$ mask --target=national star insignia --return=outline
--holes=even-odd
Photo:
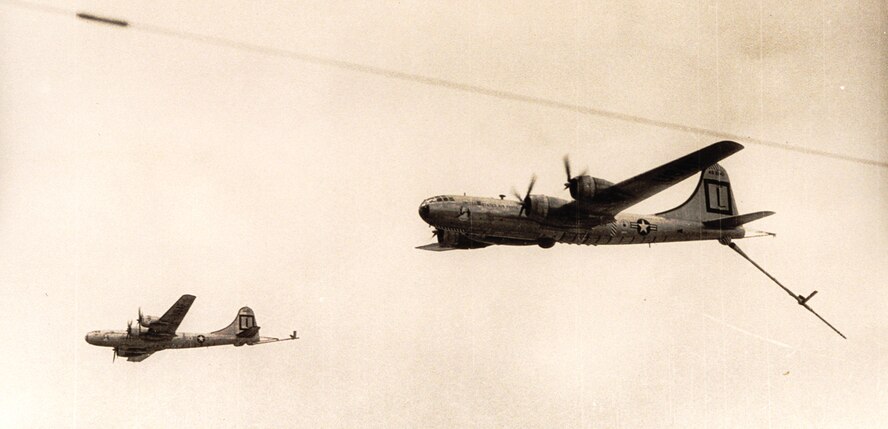
[[[636,222],[632,222],[630,226],[638,230],[639,235],[648,235],[652,231],[657,230],[657,225],[652,224],[644,219],[640,219]]]

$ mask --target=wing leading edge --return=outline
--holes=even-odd
[[[149,327],[149,335],[154,336],[173,336],[196,298],[195,296],[186,294],[182,296],[159,319],[151,323]]]
[[[614,215],[688,178],[727,157],[743,149],[741,144],[731,141],[721,141],[643,173],[604,189],[585,207],[591,212]]]

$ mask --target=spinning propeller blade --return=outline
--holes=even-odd
[[[537,178],[535,174],[532,176],[526,192],[525,197],[522,198],[513,187],[512,191],[513,195],[518,199],[521,204],[519,212],[519,216],[525,212],[529,211],[529,206],[530,202],[529,197],[535,184]]]
[[[563,159],[567,180],[564,184],[564,189],[566,190],[570,188],[572,195],[575,191],[576,185],[578,177],[587,175],[587,170],[585,170],[575,177],[571,175],[571,169],[568,155],[565,155]]]
[[[565,189],[568,189],[571,179],[572,179],[571,172],[570,164],[568,155],[565,155],[563,159],[564,166],[566,173],[567,179],[567,183],[565,183]]]

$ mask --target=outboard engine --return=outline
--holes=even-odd
[[[159,320],[160,318],[156,316],[144,316],[140,314],[138,320],[139,325],[143,327],[150,327],[150,325],[154,322]]]
[[[572,178],[568,183],[568,185],[572,198],[579,201],[591,201],[597,193],[613,185],[613,183],[606,180],[590,176],[585,175]]]

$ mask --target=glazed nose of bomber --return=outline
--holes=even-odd
[[[419,207],[419,214],[422,219],[428,223],[430,211],[429,203],[425,200]]]

